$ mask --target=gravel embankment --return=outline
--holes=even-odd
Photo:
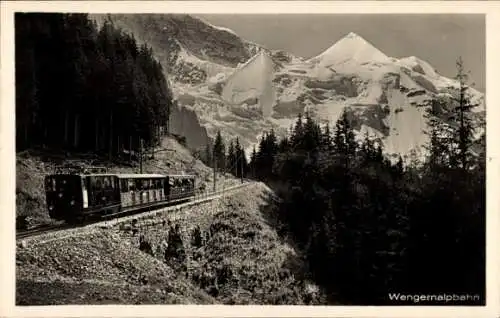
[[[16,301],[17,305],[88,304],[113,303],[129,304],[142,303],[154,304],[175,303],[194,303],[207,304],[214,303],[213,297],[208,296],[182,277],[178,277],[171,267],[143,252],[116,234],[104,232],[95,232],[84,237],[70,237],[18,250],[16,257],[17,268],[16,275]]]
[[[307,281],[302,259],[293,248],[279,238],[266,215],[270,208],[267,197],[269,190],[259,183],[215,201],[185,210],[158,216],[179,226],[186,256],[185,260],[165,259],[162,242],[166,237],[167,227],[153,219],[139,225],[137,234],[132,232],[129,224],[123,223],[104,229],[98,227],[82,232],[78,235],[43,241],[33,241],[25,246],[18,248],[16,256],[17,270],[16,304],[20,305],[83,304],[171,304],[175,303],[194,304],[296,304],[321,302],[319,290]],[[192,246],[192,232],[197,226],[205,237],[200,247]],[[139,235],[144,236],[152,247],[152,254],[139,250]]]

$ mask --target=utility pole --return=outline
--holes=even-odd
[[[244,157],[241,156],[244,156],[244,150],[241,151],[240,162],[240,171],[241,183],[243,183],[243,167]]]
[[[213,184],[213,191],[216,192],[216,166],[217,160],[216,160],[214,155],[212,156],[213,158],[213,175],[214,179]]]
[[[143,141],[141,137],[140,140],[140,155],[139,153],[140,157],[140,174],[144,173],[143,172]]]
[[[133,162],[132,161],[132,137],[130,134],[129,139],[129,148],[128,146],[129,150],[128,148],[129,152],[129,163]]]

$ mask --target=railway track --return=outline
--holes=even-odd
[[[180,209],[201,204],[221,197],[221,196],[229,194],[253,184],[253,182],[244,181],[244,183],[228,187],[221,190],[202,193],[195,196],[192,200],[178,204],[156,208],[153,207],[145,211],[137,212],[132,212],[118,213],[113,215],[109,215],[104,218],[103,217],[87,220],[80,224],[67,224],[67,223],[51,225],[46,225],[33,228],[26,230],[16,231],[16,241],[41,235],[60,231],[68,229],[75,229],[98,224],[103,222],[107,223],[111,221],[118,223],[122,219],[129,217],[140,218],[146,215]]]
[[[66,224],[62,225],[57,224],[59,225],[49,225],[39,226],[25,230],[20,231],[16,231],[16,240],[25,238],[57,230],[63,230],[65,225],[68,229],[70,226]]]

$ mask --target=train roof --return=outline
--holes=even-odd
[[[47,177],[66,176],[77,176],[81,177],[88,176],[116,176],[116,174],[108,173],[96,173],[92,174],[76,173],[54,173],[52,174],[48,174]]]
[[[54,174],[50,174],[46,177],[63,176],[78,176],[82,177],[89,176],[109,176],[113,177],[115,176],[119,178],[125,179],[134,178],[163,178],[167,177],[184,178],[195,178],[195,175],[183,174],[170,174],[166,175],[158,174],[134,174],[126,173],[122,174],[104,173],[85,174],[65,173],[56,173]]]
[[[192,178],[196,177],[195,175],[183,174],[176,174],[178,175],[172,174],[166,175],[169,177],[179,177]]]
[[[118,179],[119,178],[163,178],[167,177],[186,178],[194,178],[195,176],[196,175],[178,174],[169,174],[165,175],[159,174],[117,174]]]
[[[117,174],[115,175],[119,178],[165,178],[165,175],[159,174]]]

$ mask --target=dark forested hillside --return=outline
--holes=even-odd
[[[36,146],[83,151],[92,151],[115,155],[125,149],[138,149],[141,137],[147,146],[157,143],[163,128],[167,126],[172,94],[164,75],[160,63],[156,61],[150,48],[144,45],[139,47],[133,36],[124,33],[110,22],[105,22],[100,29],[84,14],[28,13],[16,13],[15,20],[16,79],[16,139],[17,150]]]
[[[477,295],[478,299],[467,299],[468,304],[484,304],[485,284],[485,148],[473,153],[471,114],[472,105],[464,92],[467,87],[461,77],[462,90],[450,126],[438,125],[431,107],[429,111],[430,129],[429,157],[426,163],[404,165],[402,160],[392,163],[384,157],[382,147],[378,140],[367,137],[362,143],[355,140],[352,126],[345,112],[332,132],[328,126],[322,128],[307,115],[299,118],[288,137],[278,141],[272,131],[264,135],[257,150],[252,155],[250,170],[255,178],[266,181],[276,189],[282,199],[278,213],[283,225],[282,231],[290,233],[307,253],[309,263],[317,282],[328,290],[333,301],[345,304],[382,304],[389,305],[398,303],[390,298],[389,293],[436,295]],[[459,77],[464,72],[459,62]],[[415,303],[400,302],[409,306]],[[446,304],[435,300],[434,304]]]

